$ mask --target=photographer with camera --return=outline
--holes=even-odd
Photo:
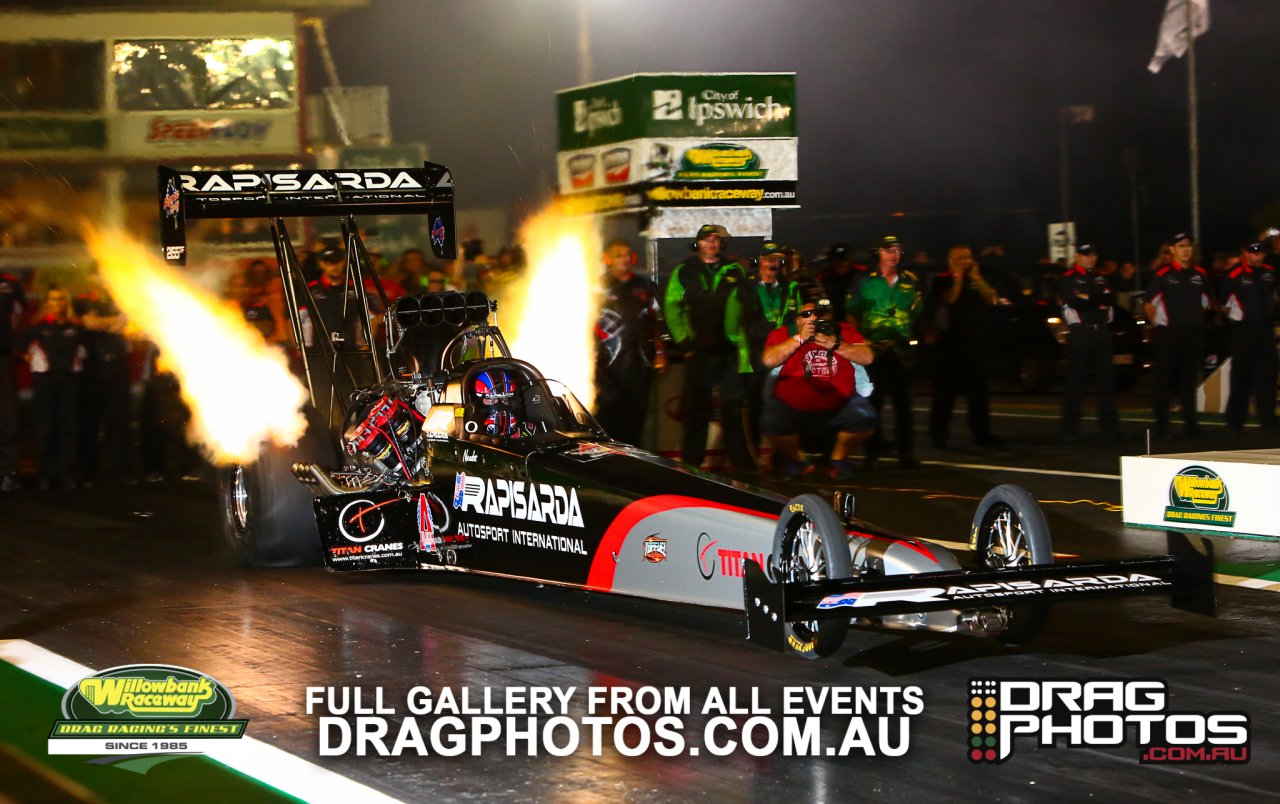
[[[988,345],[984,336],[988,309],[996,302],[997,292],[983,278],[969,246],[957,244],[948,251],[948,271],[935,277],[930,289],[925,318],[930,324],[930,336],[934,345],[934,385],[930,418],[930,434],[935,447],[945,448],[949,437],[950,423],[956,397],[963,392],[968,402],[968,421],[975,443],[981,447],[1002,448],[1005,443],[991,433],[985,361]]]
[[[765,367],[778,369],[775,381],[765,389],[761,425],[787,478],[795,481],[806,471],[800,452],[801,434],[835,431],[836,436],[829,467],[830,478],[845,481],[852,476],[851,454],[872,434],[876,416],[868,398],[872,388],[864,367],[874,360],[870,346],[852,325],[835,321],[831,303],[817,286],[807,288],[794,322],[774,330],[766,340],[762,361]]]

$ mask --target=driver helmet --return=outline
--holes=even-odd
[[[480,373],[476,378],[474,389],[475,395],[484,406],[491,406],[497,404],[509,404],[515,393],[515,386],[505,371],[497,370],[492,370]]]

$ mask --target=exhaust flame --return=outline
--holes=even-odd
[[[539,367],[545,376],[563,382],[589,409],[593,405],[595,356],[594,329],[598,313],[597,287],[602,269],[599,256],[602,250],[601,237],[589,216],[566,216],[553,207],[536,214],[522,226],[519,236],[529,262],[525,275],[510,295],[503,298],[498,311],[504,332],[512,333],[510,343],[514,356],[528,361]]]
[[[238,308],[197,287],[154,255],[151,249],[122,233],[86,227],[86,242],[115,301],[131,324],[158,345],[165,369],[171,370],[180,382],[183,397],[193,413],[187,438],[202,447],[216,464],[249,463],[257,458],[262,443],[269,441],[279,445],[296,443],[307,427],[301,410],[307,399],[306,388],[290,373],[285,355],[265,343],[259,332],[246,322]]]

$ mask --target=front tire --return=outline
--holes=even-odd
[[[815,494],[806,494],[793,498],[784,509],[776,526],[771,557],[771,568],[775,582],[796,582],[848,578],[851,574],[851,559],[846,531],[831,506]],[[849,619],[842,618],[818,620],[784,624],[788,651],[808,659],[820,659],[831,655],[840,647],[849,628]]]
[[[1051,533],[1042,510],[1031,494],[1019,486],[1007,484],[992,488],[979,504],[972,521],[971,540],[979,569],[1019,568],[1054,563]],[[1022,644],[1033,638],[1041,629],[1048,615],[1048,604],[1042,603],[1009,606],[1010,624],[1001,635],[1001,640],[1010,645]]]
[[[219,500],[223,510],[223,536],[239,562],[245,566],[268,568],[314,566],[321,563],[321,548],[314,514],[312,489],[297,480],[290,469],[294,463],[317,463],[331,466],[337,458],[326,427],[309,410],[307,431],[294,447],[264,445],[257,461],[251,464],[220,468],[217,474]]]

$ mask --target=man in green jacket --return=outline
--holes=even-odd
[[[879,264],[855,290],[846,303],[846,313],[868,340],[874,344],[877,357],[868,369],[875,386],[871,399],[877,415],[875,432],[866,448],[869,469],[885,448],[881,427],[881,415],[886,395],[892,400],[895,419],[895,433],[900,468],[912,468],[919,465],[913,452],[912,404],[911,389],[914,358],[914,324],[923,307],[923,298],[916,275],[900,267],[902,248],[896,236],[885,236],[878,247]]]
[[[725,309],[728,298],[746,274],[739,262],[721,255],[729,235],[724,226],[708,224],[699,229],[692,244],[695,255],[676,266],[668,280],[664,295],[663,314],[676,351],[684,355],[682,460],[690,466],[699,467],[705,458],[708,427],[714,390],[719,387],[725,449],[735,469],[744,474],[753,474],[756,465],[746,446],[741,413],[744,386],[737,370],[737,352],[725,333]]]
[[[755,273],[740,283],[728,298],[725,319],[725,334],[737,349],[737,369],[744,379],[746,420],[745,429],[748,443],[753,450],[759,443],[759,423],[764,385],[770,371],[762,362],[765,340],[772,331],[783,325],[789,316],[793,318],[800,305],[799,286],[782,276],[789,249],[773,241],[766,241],[755,263]]]

